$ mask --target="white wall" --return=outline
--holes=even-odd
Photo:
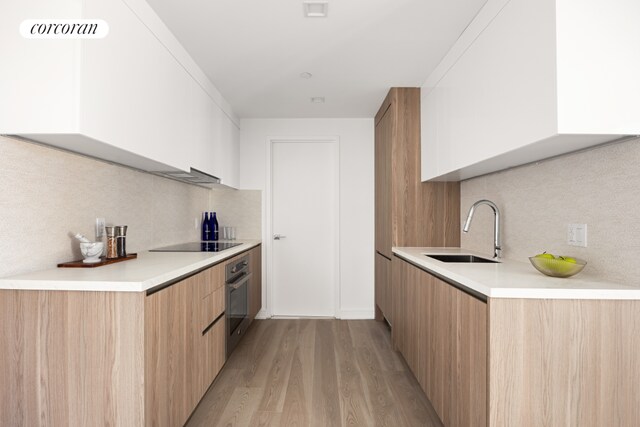
[[[270,236],[266,236],[266,184],[269,178],[267,174],[268,141],[272,138],[301,138],[338,137],[340,146],[340,278],[341,289],[339,313],[342,318],[373,318],[374,314],[374,120],[370,119],[241,119],[240,170],[240,189],[263,190],[262,209],[262,237],[265,243]],[[263,292],[263,301],[267,301],[265,288]],[[268,279],[262,282],[268,286]],[[266,307],[267,314],[271,308]]]

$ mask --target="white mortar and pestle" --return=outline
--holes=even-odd
[[[74,236],[80,243],[80,250],[83,257],[83,263],[96,263],[101,261],[101,257],[103,253],[104,247],[104,242],[92,242],[83,235],[77,232]]]

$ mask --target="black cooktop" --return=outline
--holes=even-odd
[[[153,249],[149,252],[219,252],[239,245],[242,243],[219,242],[209,241],[207,242],[192,242],[174,245]]]

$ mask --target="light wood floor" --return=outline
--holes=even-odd
[[[306,320],[256,320],[242,342],[230,358],[190,419],[188,426],[317,426],[328,427],[351,426],[442,426],[431,405],[399,354],[392,350],[389,331],[383,323],[372,321]]]

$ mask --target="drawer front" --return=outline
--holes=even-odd
[[[203,282],[204,282],[200,288],[202,298],[206,297],[218,289],[223,287],[225,279],[225,263],[220,263],[202,272],[203,278]]]
[[[204,336],[206,351],[205,365],[201,377],[205,391],[212,383],[223,366],[226,358],[225,345],[225,332],[226,332],[224,319],[220,319],[215,324]]]
[[[213,321],[225,311],[225,287],[221,286],[201,300],[201,314],[200,327],[203,332]]]

